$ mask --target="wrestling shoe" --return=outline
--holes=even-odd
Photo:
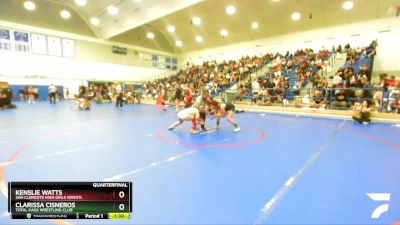
[[[174,129],[174,127],[170,126],[168,129],[168,130],[173,131]]]
[[[236,127],[233,131],[236,132],[238,132],[242,129],[240,127]]]

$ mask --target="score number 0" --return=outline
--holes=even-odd
[[[125,196],[125,195],[124,191],[120,191],[118,195],[122,200]],[[122,203],[120,204],[119,205],[119,210],[123,211],[125,207],[126,206]]]

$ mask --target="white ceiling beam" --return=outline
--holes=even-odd
[[[169,1],[161,0],[157,0],[155,5],[153,0],[148,3],[153,5],[146,5],[146,1],[142,1],[141,3],[136,5],[132,4],[132,1],[124,1],[117,5],[120,11],[118,15],[114,16],[114,18],[106,13],[104,13],[98,16],[102,22],[102,29],[96,33],[103,39],[109,39],[120,34],[165,16],[203,1],[204,0],[167,0]]]

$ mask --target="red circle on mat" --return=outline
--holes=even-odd
[[[163,136],[162,135],[161,133],[167,129],[163,128],[162,128],[157,131],[156,135],[157,139],[169,144],[179,145],[187,147],[194,147],[209,148],[213,147],[217,148],[236,147],[241,147],[245,146],[252,145],[262,142],[266,137],[266,135],[261,129],[255,128],[247,128],[247,130],[251,130],[254,131],[260,135],[256,138],[258,139],[243,142],[235,143],[224,143],[206,144],[190,143],[186,142],[176,141],[167,137]]]

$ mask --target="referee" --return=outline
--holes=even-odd
[[[55,104],[56,102],[56,95],[57,89],[55,85],[51,84],[48,88],[48,92],[50,104],[52,103]]]

